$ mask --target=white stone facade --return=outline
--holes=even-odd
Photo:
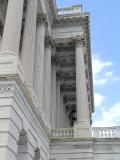
[[[68,160],[120,160],[120,128],[95,128],[91,129],[91,116],[94,111],[94,107],[92,79],[89,24],[89,13],[82,12],[82,5],[74,6],[57,10],[54,0],[0,0],[0,160]]]

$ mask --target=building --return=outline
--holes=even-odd
[[[90,18],[89,13],[83,12],[81,5],[57,9],[55,2],[55,0],[0,0],[0,37],[1,41],[0,50],[0,160],[73,160],[120,160],[120,127],[106,128],[91,128],[92,120],[92,114],[94,111],[94,104],[92,78],[90,39],[89,20]]]

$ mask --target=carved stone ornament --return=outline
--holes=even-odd
[[[41,24],[45,24],[43,25],[48,26],[48,21],[47,23],[48,18],[47,20],[47,15],[43,13],[39,13],[37,16],[37,23]]]
[[[55,48],[55,44],[54,40],[50,37],[46,37],[45,40],[45,45],[46,47],[50,47]]]
[[[84,34],[82,35],[78,35],[74,37],[73,38],[73,42],[77,45],[83,45],[81,46],[85,45],[86,39]]]
[[[0,94],[6,94],[14,92],[13,91],[13,85],[7,84],[1,84],[0,87]]]

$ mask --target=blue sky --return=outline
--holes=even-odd
[[[91,45],[92,49],[93,69],[94,88],[95,104],[95,112],[93,115],[93,125],[96,126],[111,126],[120,125],[120,17],[119,19],[120,13],[120,0],[66,0],[57,0],[57,6],[60,7],[68,6],[78,4],[83,4],[83,10],[87,12],[90,12],[91,16],[91,22],[90,26],[91,32]]]

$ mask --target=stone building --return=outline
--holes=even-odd
[[[91,52],[90,45],[90,29],[89,24],[90,18],[89,13],[83,12],[82,5],[75,6],[57,9],[55,0],[0,0],[0,160],[84,160],[120,160],[120,127],[102,128],[92,128],[92,114],[94,110],[93,86],[92,81]]]

